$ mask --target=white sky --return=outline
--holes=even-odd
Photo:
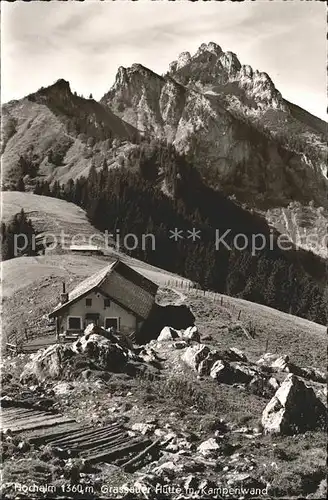
[[[195,52],[201,43],[213,41],[221,46],[224,51],[232,51],[236,53],[241,63],[268,73],[285,98],[303,107],[319,117],[326,119],[326,8],[324,2],[265,0],[237,3],[227,2],[190,2],[183,0],[177,2],[141,0],[134,2],[121,0],[104,2],[88,0],[84,2],[3,2],[1,6],[2,15],[1,48],[1,92],[2,102],[20,98],[61,78],[70,81],[72,90],[87,96],[91,93],[98,100],[113,84],[118,66],[129,66],[135,62],[140,63],[161,74],[167,70],[169,63],[183,51]]]

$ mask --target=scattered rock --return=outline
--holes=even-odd
[[[184,488],[186,492],[191,491],[196,491],[198,486],[199,482],[198,478],[194,475],[191,474],[185,479],[184,484]]]
[[[233,347],[229,349],[229,351],[231,354],[231,358],[235,357],[234,358],[236,359],[231,359],[231,361],[242,361],[247,362],[247,358],[245,354],[239,349],[235,347]]]
[[[200,335],[196,326],[190,326],[183,332],[182,337],[184,339],[190,341],[200,342]]]
[[[295,365],[290,363],[288,369],[288,371],[296,375],[306,379],[321,383],[326,384],[326,374],[322,372],[315,368],[300,368]]]
[[[288,363],[289,359],[288,355],[282,356],[278,354],[269,353],[265,353],[257,362],[258,365],[263,366],[270,368],[274,371],[273,368],[273,364],[276,363],[276,368],[280,368],[278,367],[280,366],[285,363],[285,364]]]
[[[218,381],[219,382],[227,382],[231,380],[232,372],[230,365],[225,361],[221,359],[219,359],[212,365],[210,373],[210,377]]]
[[[154,468],[152,472],[157,475],[162,476],[174,477],[177,471],[177,467],[175,463],[172,461],[167,461],[158,466]]]
[[[250,382],[250,381],[256,372],[249,367],[248,366],[237,363],[234,365],[229,364],[227,361],[221,360],[216,360],[211,369],[210,376],[214,379],[221,383],[231,384],[246,383]]]
[[[214,350],[210,351],[206,358],[202,360],[199,364],[197,371],[198,371],[199,375],[204,376],[209,376],[211,371],[211,369],[214,363],[221,358],[220,354],[218,351]]]
[[[54,386],[53,389],[54,393],[57,395],[65,395],[69,393],[74,388],[72,384],[67,382],[60,382]]]
[[[264,410],[262,416],[262,424],[266,433],[291,434],[302,432],[317,428],[325,423],[326,415],[326,410],[324,405],[315,394],[312,388],[307,387],[299,378],[292,374],[289,374],[268,404]]]
[[[240,362],[235,362],[237,363],[232,363],[231,365],[234,371],[234,382],[240,383],[238,382],[245,383],[250,382],[253,377],[257,375],[257,371],[250,366]]]
[[[280,385],[278,380],[274,377],[270,377],[267,382],[270,387],[274,390],[277,391]]]
[[[272,362],[271,366],[274,371],[278,371],[279,372],[284,371],[288,371],[289,365],[289,357],[288,355],[284,355],[279,357]]]
[[[161,331],[157,339],[157,341],[161,342],[164,341],[170,341],[175,340],[180,338],[180,332],[171,327],[167,326],[165,326]]]
[[[154,432],[156,426],[154,424],[142,423],[136,423],[132,425],[132,431],[140,432],[143,435],[149,434]]]
[[[218,454],[220,447],[215,438],[211,438],[206,441],[203,442],[198,446],[197,451],[202,455],[205,457],[214,457]]]
[[[181,359],[191,368],[196,371],[197,371],[199,365],[202,360],[206,358],[210,351],[209,347],[202,344],[194,346],[190,347],[189,346],[183,354]]]
[[[139,353],[138,355],[141,360],[147,363],[157,365],[160,360],[155,350],[149,346],[145,346]]]
[[[317,369],[313,367],[308,368],[302,368],[298,366],[291,362],[288,355],[281,355],[269,353],[265,353],[257,362],[260,366],[265,367],[275,372],[287,372],[292,373],[297,376],[310,380],[321,383],[326,383],[326,374]]]

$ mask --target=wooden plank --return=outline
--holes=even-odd
[[[32,413],[36,411],[31,408],[14,407],[10,407],[8,408],[2,408],[2,413],[3,417],[8,418],[6,417],[11,417],[14,415],[21,416],[19,415],[25,414]]]
[[[113,448],[111,450],[103,451],[99,453],[96,453],[90,456],[88,453],[82,453],[81,456],[87,458],[91,462],[107,461],[110,459],[114,459],[125,454],[126,453],[139,450],[146,446],[148,446],[150,442],[149,440],[142,440],[144,441],[136,440],[130,440],[126,445]]]
[[[133,466],[142,459],[149,453],[153,451],[159,444],[161,440],[157,439],[148,446],[133,458],[122,464],[123,468],[128,471],[129,470],[133,469]]]
[[[120,427],[120,424],[116,423],[115,424],[104,427],[96,428],[95,429],[83,430],[81,427],[81,431],[75,434],[72,437],[76,438],[89,436],[91,435],[95,435],[99,434],[103,432],[110,432],[115,430],[115,429]],[[60,439],[62,440],[57,440],[56,443],[60,444],[60,442],[64,441],[64,439]]]
[[[126,437],[122,437],[122,438],[116,440],[109,444],[105,444],[97,446],[84,450],[80,450],[80,455],[82,455],[85,457],[96,454],[100,454],[105,452],[108,453],[117,448],[128,444],[131,443],[131,439],[130,439]]]
[[[60,415],[56,415],[52,414],[53,415],[43,414],[33,414],[17,419],[13,419],[8,422],[5,421],[6,426],[13,426],[9,428],[13,429],[18,426],[24,426],[25,424],[36,423],[36,424],[40,422],[40,421],[44,421],[53,420],[57,418],[64,418]],[[68,417],[63,417],[66,418]]]
[[[46,427],[52,427],[57,425],[60,423],[66,423],[75,422],[75,420],[74,419],[70,419],[66,417],[59,417],[61,418],[50,419],[36,423],[32,423],[24,425],[18,425],[17,427],[11,428],[13,427],[10,428],[13,433],[30,430],[30,429],[34,429]]]
[[[80,444],[73,445],[70,447],[80,451],[88,449],[101,449],[105,447],[105,446],[110,448],[111,447],[115,444],[122,441],[122,442],[127,440],[128,436],[121,434],[120,435],[114,436],[110,438],[104,438],[100,440],[96,441],[87,441],[79,443]]]
[[[14,411],[9,413],[5,412],[3,416],[3,420],[13,420],[28,418],[32,417],[45,416],[49,415],[53,416],[55,414],[46,413],[48,412],[43,412],[42,410],[38,411],[35,411],[31,409],[27,409],[25,410]]]
[[[35,444],[42,443],[47,443],[53,441],[57,438],[62,437],[73,434],[76,430],[80,430],[82,428],[77,424],[67,424],[63,423],[65,424],[60,424],[54,428],[37,429],[25,432],[23,431],[24,434],[30,442]]]
[[[113,434],[107,435],[109,434],[104,434],[93,436],[82,436],[77,439],[72,439],[68,436],[63,442],[62,440],[58,445],[58,440],[53,443],[58,446],[59,444],[61,448],[71,447],[78,448],[88,443],[96,443],[116,438],[118,436],[126,435],[126,433],[119,430]]]

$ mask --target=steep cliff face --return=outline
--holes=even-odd
[[[162,77],[139,65],[119,69],[114,86],[102,99],[102,103],[125,121],[146,134],[152,134],[174,143],[179,151],[190,154],[193,161],[209,184],[229,195],[233,194],[240,200],[254,206],[268,208],[288,204],[292,199],[307,203],[313,199],[317,205],[327,206],[328,182],[326,176],[325,154],[327,149],[323,135],[323,123],[318,119],[311,120],[304,115],[301,120],[290,103],[284,100],[267,74],[254,71],[248,66],[242,66],[235,54],[223,51],[218,45],[211,43],[202,45],[193,57],[187,52],[182,53],[170,66],[169,72]]]
[[[328,258],[328,234],[327,230],[328,224],[328,210],[321,207],[316,207],[311,204],[305,206],[297,202],[293,202],[284,208],[278,207],[267,211],[264,215],[267,221],[281,233],[286,235],[299,246],[321,256],[326,259]]]
[[[161,137],[167,137],[169,141],[174,141],[176,132],[185,104],[187,90],[181,85],[169,77],[163,77],[154,73],[140,64],[135,64],[128,68],[119,67],[114,85],[108,93],[102,98],[101,103],[112,110],[113,112],[145,134],[149,133]]]

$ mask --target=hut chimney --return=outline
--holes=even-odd
[[[62,293],[60,295],[60,300],[61,304],[64,304],[68,302],[68,293],[66,291],[66,286],[65,282],[63,282],[63,286]]]

